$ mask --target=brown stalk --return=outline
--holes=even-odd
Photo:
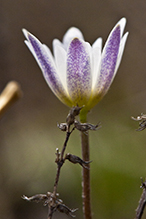
[[[22,96],[22,92],[20,86],[17,82],[13,81],[9,82],[3,91],[0,96],[0,117],[5,113],[8,108]]]
[[[90,219],[92,218],[91,207],[90,189],[90,164],[87,165],[88,169],[86,168],[82,168],[82,193],[83,207],[83,211],[84,219]],[[89,147],[89,140],[88,135],[83,132],[81,132],[81,137],[82,153],[82,159],[86,161],[86,160],[88,161],[90,160]]]

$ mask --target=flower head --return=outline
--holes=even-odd
[[[83,106],[88,110],[95,106],[102,98],[107,92],[115,76],[121,61],[128,33],[126,33],[123,37],[123,33],[126,22],[126,18],[122,18],[115,26],[111,32],[102,51],[102,40],[103,39],[99,38],[93,43],[92,47],[88,42],[85,42],[83,36],[81,32],[78,28],[72,27],[67,31],[63,38],[62,44],[58,39],[53,39],[53,48],[54,58],[52,55],[51,51],[46,45],[41,43],[37,38],[23,28],[23,32],[26,38],[25,42],[28,47],[36,60],[41,69],[45,79],[51,89],[54,93],[62,102],[71,107],[74,105]]]

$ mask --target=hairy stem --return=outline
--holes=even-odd
[[[90,189],[90,168],[86,169],[87,168],[82,168],[82,191],[83,209],[84,219],[91,219],[92,217],[91,206]],[[82,155],[82,159],[85,161],[89,161],[90,159],[89,141],[89,135],[82,132],[81,133],[81,139]],[[80,117],[81,122],[86,122],[86,119],[87,113],[82,117]]]

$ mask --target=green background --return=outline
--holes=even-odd
[[[0,91],[2,91],[7,83],[13,79],[19,82],[23,91],[23,98],[14,105],[8,110],[0,121],[0,218],[3,219],[40,219],[47,217],[47,207],[43,207],[42,204],[28,203],[21,199],[22,194],[29,196],[39,193],[45,193],[48,191],[52,191],[56,172],[55,155],[55,150],[57,147],[61,149],[66,135],[58,129],[56,124],[65,121],[69,109],[60,102],[49,89],[44,79],[40,70],[31,54],[23,43],[24,39],[21,29],[25,28],[35,35],[52,49],[52,41],[55,37],[61,40],[68,27],[75,26],[80,28],[84,35],[86,41],[93,43],[97,37],[102,37],[104,44],[109,33],[118,20],[124,16],[127,20],[126,31],[130,32],[121,65],[114,81],[108,93],[100,103],[92,109],[88,116],[88,121],[95,124],[100,121],[102,124],[102,128],[95,132],[90,132],[91,162],[91,178],[93,219],[107,219],[112,218],[125,219],[134,218],[137,205],[142,191],[140,187],[141,182],[140,177],[146,178],[146,129],[142,132],[137,132],[134,130],[138,127],[138,123],[131,120],[131,116],[138,116],[141,112],[146,113],[146,6],[145,0],[111,0],[109,1],[103,0],[15,0],[11,1],[7,0],[0,0]],[[58,190],[61,199],[71,208],[80,208],[76,214],[76,218],[82,218],[81,181],[81,167],[70,163],[66,162],[62,170]],[[80,139],[80,135],[76,130],[72,135],[68,143],[67,152],[81,156]],[[65,215],[56,213],[53,218],[69,218]]]

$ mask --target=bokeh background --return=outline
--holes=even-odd
[[[124,16],[127,20],[126,31],[130,32],[126,47],[120,68],[109,92],[99,104],[92,110],[88,116],[88,121],[95,124],[101,120],[102,128],[96,132],[90,133],[91,158],[92,161],[91,168],[92,202],[93,218],[107,219],[112,218],[125,219],[134,218],[137,205],[142,191],[140,188],[140,177],[146,178],[146,131],[140,132],[134,131],[138,127],[138,123],[131,120],[131,116],[138,116],[141,112],[146,113],[146,4],[145,0],[111,0],[109,1],[103,0],[0,0],[0,93],[9,81],[14,80],[20,83],[23,91],[23,98],[10,108],[0,120],[0,218],[3,219],[42,219],[47,217],[47,208],[41,204],[32,203],[28,203],[21,199],[22,194],[30,196],[39,193],[45,193],[52,190],[56,171],[55,156],[55,151],[56,147],[61,148],[65,137],[64,133],[59,130],[56,126],[57,122],[64,122],[69,109],[60,102],[49,89],[43,77],[39,68],[31,54],[24,43],[24,37],[21,31],[22,28],[26,28],[52,49],[52,39],[57,38],[61,40],[66,30],[71,26],[75,26],[81,29],[86,40],[92,44],[96,38],[101,36],[105,42],[109,33],[118,20]],[[66,162],[62,170],[58,190],[60,196],[69,207],[74,208],[80,208],[76,214],[76,218],[82,218],[81,181],[81,167],[67,162]],[[70,140],[66,151],[80,156],[81,154],[79,133],[75,131]],[[69,218],[65,215],[56,213],[53,218]]]

